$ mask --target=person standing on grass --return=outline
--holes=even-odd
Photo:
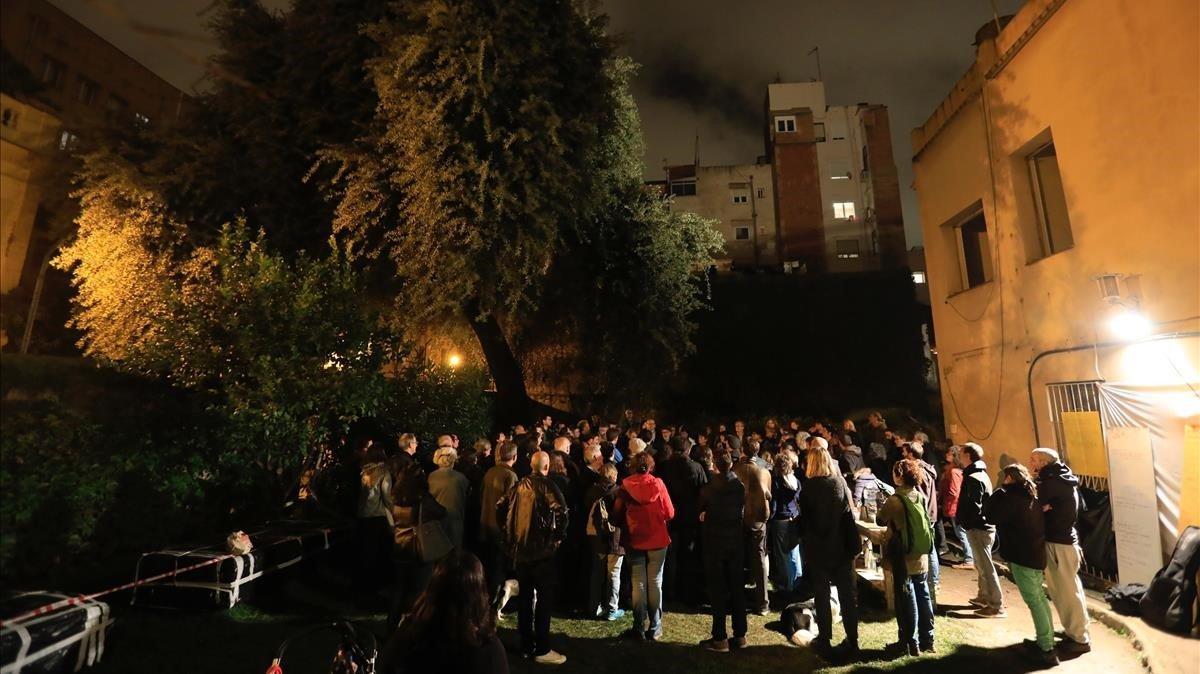
[[[760,615],[766,615],[769,611],[769,601],[767,583],[769,568],[766,543],[767,523],[771,518],[773,505],[770,473],[759,464],[757,443],[748,440],[742,445],[743,455],[733,469],[747,490],[743,521],[743,530],[750,580],[754,587],[749,610]]]
[[[893,482],[896,486],[896,493],[889,497],[878,513],[878,522],[888,527],[887,553],[884,562],[891,568],[895,584],[896,614],[899,638],[890,650],[916,656],[923,652],[935,652],[933,607],[927,578],[929,566],[929,551],[933,549],[931,528],[928,523],[925,496],[919,488],[925,476],[918,460],[910,458],[897,462],[893,468]]]
[[[535,451],[530,458],[530,475],[518,481],[497,506],[499,520],[502,524],[507,552],[513,561],[519,586],[518,599],[518,629],[523,655],[537,663],[555,665],[565,663],[566,657],[550,648],[550,631],[551,617],[558,581],[556,554],[566,535],[569,511],[565,498],[559,489],[548,477],[551,456],[543,451]]]
[[[615,500],[614,511],[616,521],[624,523],[623,539],[631,568],[631,596],[634,616],[632,628],[625,634],[638,640],[658,641],[661,637],[663,566],[671,540],[668,531],[668,524],[675,516],[675,509],[664,483],[652,474],[656,462],[647,450],[633,456],[633,474],[623,480]]]
[[[597,481],[592,484],[584,499],[583,505],[586,510],[585,530],[588,537],[592,554],[592,572],[588,608],[588,614],[610,622],[623,618],[626,612],[618,608],[621,574],[625,551],[621,544],[621,529],[614,523],[613,514],[618,487],[616,483],[618,476],[616,466],[608,461],[599,468]]]
[[[496,464],[484,474],[481,491],[480,520],[480,538],[484,556],[483,562],[489,590],[492,594],[493,608],[498,614],[510,598],[505,591],[510,563],[505,554],[503,532],[497,517],[496,505],[519,480],[513,468],[518,454],[517,445],[511,441],[504,441],[496,449]]]
[[[946,461],[943,467],[938,489],[943,520],[949,524],[956,540],[963,551],[961,561],[952,564],[951,568],[962,569],[973,568],[974,563],[970,548],[967,541],[966,532],[958,520],[957,510],[963,479],[963,472],[960,463],[961,448],[957,445],[953,445],[947,450]],[[949,552],[948,547],[944,552]]]
[[[1060,650],[1074,654],[1085,653],[1091,650],[1088,626],[1089,619],[1084,592],[1078,573],[1081,565],[1082,555],[1076,530],[1080,499],[1078,490],[1079,480],[1053,449],[1039,448],[1032,451],[1030,463],[1036,476],[1044,517],[1047,554],[1045,578],[1050,597],[1058,613],[1066,637],[1059,645]]]
[[[455,469],[458,457],[457,450],[449,444],[452,439],[448,436],[443,436],[434,455],[434,464],[439,467],[430,474],[428,480],[430,493],[447,512],[445,524],[446,532],[455,548],[463,548],[464,522],[468,503],[469,481],[464,474]]]
[[[1001,555],[1008,563],[1023,600],[1029,609],[1034,623],[1036,638],[1023,640],[1041,664],[1055,666],[1060,663],[1054,650],[1053,620],[1049,602],[1043,587],[1046,556],[1043,519],[1037,488],[1025,466],[1015,463],[1002,469],[1002,485],[987,500],[984,510],[987,517],[997,528]]]
[[[392,502],[393,542],[392,555],[395,571],[391,605],[387,621],[387,626],[389,633],[395,629],[415,598],[425,589],[433,565],[424,559],[416,530],[423,523],[445,520],[446,511],[429,493],[426,475],[414,461],[403,465],[393,480]]]
[[[967,537],[977,574],[978,594],[968,602],[977,609],[975,613],[981,617],[1005,617],[1006,615],[998,574],[992,558],[992,550],[996,537],[995,527],[989,522],[983,511],[983,506],[992,491],[992,484],[983,458],[984,452],[982,447],[973,442],[965,444],[959,458],[963,471],[963,485],[960,493],[957,513],[959,521],[966,531]]]
[[[744,548],[741,532],[745,499],[745,487],[732,469],[733,459],[726,449],[713,455],[714,476],[700,491],[698,506],[705,573],[711,605],[712,625],[712,637],[699,644],[705,649],[716,652],[727,652],[731,649],[744,647],[747,628],[746,603],[743,579]],[[732,619],[733,641],[728,638],[726,615]]]
[[[931,535],[938,541],[936,530],[938,525],[937,472],[933,465],[926,461],[926,445],[915,437],[928,437],[921,433],[916,433],[913,441],[905,445],[902,449],[902,454],[905,458],[915,460],[921,472],[921,479],[915,487],[921,492],[926,509],[928,520],[931,526]],[[928,583],[931,588],[937,588],[940,584],[940,570],[937,549],[931,549],[929,553],[928,566]]]
[[[392,477],[386,466],[387,456],[380,445],[371,445],[366,451],[360,476],[360,488],[357,509],[358,526],[357,533],[360,552],[358,574],[355,580],[360,590],[366,592],[376,589],[378,580],[383,575],[392,544],[392,519],[391,506]]]
[[[847,534],[857,535],[843,530],[848,521],[847,513],[853,513],[850,492],[822,438],[809,450],[806,461],[806,480],[801,491],[800,505],[805,573],[811,580],[815,595],[814,604],[818,627],[818,638],[812,644],[819,654],[836,656],[844,661],[854,659],[859,652],[856,589],[857,578],[853,568],[854,557],[846,554],[841,543]],[[836,584],[846,640],[830,653],[830,637],[832,633],[831,583]]]
[[[770,554],[769,566],[772,584],[776,592],[788,597],[797,590],[802,571],[800,549],[800,524],[799,497],[801,486],[795,472],[795,458],[791,452],[783,450],[775,456],[772,478],[773,515],[768,525],[768,546]]]
[[[671,540],[664,573],[664,593],[668,600],[680,600],[691,607],[700,603],[701,563],[697,541],[699,525],[697,506],[700,490],[708,481],[708,474],[702,465],[690,457],[685,439],[677,436],[663,450],[665,458],[658,462],[658,472],[676,508],[676,515],[668,527]]]

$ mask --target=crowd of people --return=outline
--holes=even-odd
[[[591,418],[571,426],[546,418],[470,444],[443,434],[430,452],[410,433],[401,436],[390,454],[379,441],[362,446],[359,503],[360,579],[380,578],[389,564],[393,580],[383,671],[505,672],[508,664],[495,632],[504,610],[515,602],[521,655],[544,665],[567,661],[551,641],[552,610],[611,622],[633,616],[624,637],[650,643],[662,639],[665,601],[711,613],[711,635],[698,646],[720,654],[745,647],[748,616],[807,602],[814,616],[812,648],[829,661],[851,662],[859,655],[856,561],[863,549],[857,521],[887,528],[879,554],[894,579],[897,639],[887,650],[901,656],[936,651],[934,608],[941,564],[976,570],[978,590],[971,603],[978,618],[1003,618],[1008,615],[992,553],[997,543],[1036,625],[1036,638],[1026,640],[1030,655],[1044,664],[1058,664],[1058,654],[1090,651],[1087,613],[1078,573],[1081,557],[1075,526],[1079,508],[1078,480],[1052,449],[1034,449],[1027,465],[1004,465],[995,489],[980,445],[944,446],[920,432],[890,430],[881,414],[872,412],[861,432],[849,418],[841,423],[767,420],[760,430],[750,430],[743,421],[697,428],[664,426],[626,414],[619,424]],[[832,645],[834,613],[839,613],[846,639]],[[1050,603],[1056,608],[1064,630],[1056,644]]]

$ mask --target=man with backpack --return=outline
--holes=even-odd
[[[1078,492],[1079,480],[1053,449],[1039,448],[1032,451],[1030,462],[1036,481],[1039,501],[1043,512],[1046,550],[1045,580],[1048,593],[1058,613],[1066,638],[1057,646],[1061,651],[1074,654],[1085,653],[1091,650],[1088,628],[1089,619],[1083,587],[1078,574],[1082,558],[1082,554],[1076,529],[1080,499]]]
[[[558,582],[555,555],[566,535],[569,509],[562,491],[548,478],[550,458],[546,452],[537,451],[530,458],[530,475],[520,480],[497,505],[498,518],[503,528],[506,551],[513,562],[518,583],[518,626],[523,654],[540,664],[562,664],[567,658],[550,648],[549,640],[551,616]]]
[[[586,510],[586,532],[592,553],[592,571],[587,614],[611,622],[621,619],[626,613],[618,607],[621,573],[624,556],[624,550],[621,543],[621,530],[611,519],[618,487],[616,482],[618,475],[616,467],[612,462],[606,462],[598,469],[598,480],[593,483],[585,495],[583,504]]]
[[[878,514],[879,523],[887,526],[889,535],[884,561],[892,571],[895,590],[898,641],[890,646],[890,650],[915,656],[923,652],[935,652],[933,607],[927,580],[929,554],[933,547],[933,535],[923,494],[918,489],[924,473],[917,461],[911,458],[898,461],[893,468],[892,476],[897,492],[888,499]]]

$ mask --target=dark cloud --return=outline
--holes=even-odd
[[[761,124],[762,98],[757,100],[742,88],[739,82],[727,80],[725,74],[702,67],[697,60],[689,58],[684,54],[669,52],[660,55],[642,64],[641,76],[648,94],[653,97],[685,106],[697,113],[714,116],[739,130],[756,130]]]

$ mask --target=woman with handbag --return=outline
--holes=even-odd
[[[392,494],[393,536],[393,557],[395,577],[387,625],[389,633],[395,629],[415,598],[423,591],[430,577],[433,563],[446,555],[451,549],[450,541],[440,523],[446,516],[446,511],[430,494],[424,472],[413,462],[404,466],[395,478]]]
[[[859,652],[858,641],[856,593],[856,578],[853,566],[858,538],[851,502],[850,492],[822,438],[816,438],[807,454],[806,473],[807,478],[800,493],[800,507],[805,575],[811,579],[815,596],[814,607],[817,615],[818,637],[813,643],[814,648],[826,657],[830,655],[830,638],[832,631],[831,584],[836,584],[846,638],[833,654],[844,660],[854,659]]]

